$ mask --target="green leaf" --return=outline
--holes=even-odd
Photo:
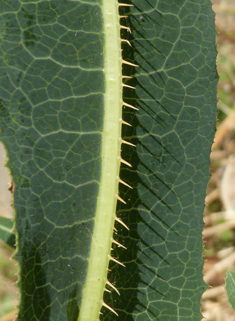
[[[235,272],[228,268],[228,270],[225,282],[225,289],[228,297],[228,301],[229,301],[234,311],[235,311]]]
[[[18,321],[80,321],[113,320],[128,321],[167,320],[194,321],[201,320],[200,301],[205,285],[202,279],[202,217],[206,187],[209,177],[209,155],[215,129],[216,111],[216,87],[217,83],[214,17],[209,0],[200,0],[195,3],[182,0],[135,0],[132,7],[120,7],[120,14],[127,15],[128,19],[121,19],[123,25],[122,38],[128,38],[132,46],[120,42],[118,7],[116,1],[88,0],[83,2],[54,0],[13,1],[0,0],[1,23],[0,28],[0,118],[1,139],[7,148],[9,165],[15,185],[14,206],[16,211],[17,257],[20,266],[19,281],[21,296]],[[120,292],[104,293],[104,288],[113,289],[106,280],[109,267],[108,278]],[[134,79],[123,79],[126,85],[137,89],[123,87],[121,74],[134,77]],[[121,144],[120,137],[137,146]],[[118,176],[133,188],[118,183]],[[114,218],[116,213],[130,229]],[[134,126],[121,125],[120,118]],[[117,202],[118,194],[127,204]],[[113,242],[113,237],[128,250]],[[122,57],[130,63],[122,65]],[[129,26],[133,35],[126,34]],[[120,160],[124,162],[119,174]],[[124,267],[109,258],[117,259]],[[101,306],[103,315],[99,316]]]
[[[123,133],[124,139],[130,140],[137,145],[136,149],[126,146],[122,148],[123,157],[133,165],[133,169],[121,168],[121,178],[133,186],[133,191],[121,186],[121,195],[128,201],[127,206],[119,204],[118,214],[129,227],[130,231],[119,232],[121,241],[126,245],[127,251],[117,249],[114,256],[118,256],[120,261],[125,263],[127,269],[112,269],[108,276],[122,294],[113,298],[105,293],[105,301],[114,306],[119,314],[119,320],[125,321],[168,320],[201,320],[200,304],[202,293],[207,289],[202,277],[203,261],[202,256],[203,246],[202,241],[203,213],[206,188],[209,178],[209,156],[215,131],[216,109],[216,88],[218,79],[215,64],[216,55],[214,17],[210,1],[147,1],[135,0],[128,13],[132,34],[130,38],[133,49],[123,52],[141,67],[132,71],[135,78],[127,83],[136,87],[136,93],[126,90],[123,99],[139,108],[135,115],[130,111],[124,111],[124,119],[133,125],[133,128],[125,127]],[[112,318],[111,313],[104,319],[110,321]],[[129,74],[129,70],[124,70],[125,74]]]
[[[4,241],[7,244],[13,248],[15,248],[15,242],[16,244],[15,235],[12,231],[14,223],[13,222],[11,219],[3,217],[0,217],[0,239]]]
[[[15,185],[14,198],[14,205],[16,212],[16,229],[18,240],[16,257],[20,266],[19,282],[21,297],[18,320],[77,320],[82,298],[82,292],[86,278],[101,175],[101,147],[104,111],[104,71],[103,50],[104,44],[102,11],[98,1],[83,3],[79,1],[36,1],[28,2],[13,1],[8,5],[8,1],[0,0],[1,20],[0,65],[0,116],[1,138],[7,149],[9,160],[9,165]],[[100,269],[103,280],[106,273],[106,269]],[[113,195],[111,206],[115,205],[114,190]],[[106,255],[104,264],[108,265],[108,256]],[[106,245],[110,252],[110,244]],[[103,287],[97,290],[103,292]]]

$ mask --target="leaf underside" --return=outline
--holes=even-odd
[[[14,200],[18,246],[16,257],[20,265],[19,286],[22,293],[18,321],[50,320],[75,321],[78,317],[83,285],[85,281],[99,185],[101,161],[100,153],[101,147],[101,134],[103,123],[103,101],[104,85],[103,60],[102,12],[98,0],[86,4],[76,1],[37,1],[25,2],[0,0],[1,23],[0,36],[0,116],[1,138],[7,149],[9,160],[9,165],[15,185]]]
[[[1,139],[7,148],[10,169],[15,183],[14,202],[18,243],[17,259],[21,267],[19,284],[22,294],[18,321],[77,321],[79,311],[88,262],[100,176],[101,160],[101,133],[103,126],[103,97],[105,89],[103,66],[103,32],[101,8],[101,1],[32,1],[28,2],[0,0],[1,25],[0,30],[0,116]],[[205,286],[202,280],[202,217],[206,187],[209,177],[209,155],[215,128],[217,74],[215,68],[216,59],[214,17],[210,0],[199,0],[195,2],[184,0],[133,0],[134,7],[120,9],[129,16],[125,23],[132,29],[132,35],[122,34],[132,42],[132,48],[124,47],[124,58],[137,64],[139,68],[125,67],[122,73],[136,77],[127,83],[136,87],[136,91],[124,88],[124,101],[140,108],[136,113],[129,109],[124,109],[123,119],[134,127],[123,127],[123,138],[134,143],[137,147],[122,145],[122,157],[132,164],[133,168],[121,167],[120,177],[134,188],[120,187],[120,195],[127,201],[127,205],[118,203],[117,213],[129,227],[129,232],[118,225],[117,240],[126,245],[127,251],[113,246],[113,255],[125,264],[126,268],[110,263],[109,280],[115,284],[122,295],[104,293],[104,300],[118,312],[118,317],[104,309],[100,320],[141,321],[157,320],[164,321],[201,321],[200,302]]]
[[[119,203],[118,214],[129,227],[129,232],[124,229],[120,232],[120,242],[124,242],[128,250],[116,250],[113,256],[119,256],[119,261],[126,263],[126,268],[116,267],[108,274],[111,280],[121,292],[121,296],[105,294],[105,300],[119,312],[119,321],[143,321],[155,320],[166,321],[201,321],[201,296],[207,287],[202,279],[203,260],[202,255],[203,248],[202,239],[204,199],[209,178],[209,154],[215,131],[216,110],[216,88],[218,79],[215,64],[216,55],[214,17],[209,0],[192,1],[178,0],[149,1],[135,0],[126,13],[130,16],[127,22],[133,32],[130,38],[133,49],[124,51],[125,59],[131,58],[140,67],[133,71],[134,78],[129,84],[136,87],[136,92],[126,89],[123,98],[140,109],[135,113],[124,109],[124,119],[133,125],[133,128],[125,127],[123,131],[123,137],[137,145],[136,149],[126,146],[122,148],[123,157],[133,165],[132,169],[121,166],[121,177],[132,186],[133,190],[120,186],[120,193],[127,202],[127,206]],[[109,312],[103,320],[107,321],[114,320]],[[130,74],[129,70],[124,69],[124,74]]]

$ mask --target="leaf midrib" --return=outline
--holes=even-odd
[[[104,54],[104,70],[106,87],[104,97],[104,117],[102,137],[102,145],[101,158],[102,160],[100,185],[94,222],[94,228],[89,258],[88,269],[85,285],[82,294],[81,307],[78,321],[94,321],[99,320],[99,313],[101,309],[103,300],[103,295],[106,283],[112,240],[115,217],[117,199],[115,195],[118,195],[118,180],[120,168],[120,163],[119,158],[121,150],[121,141],[122,95],[122,62],[120,33],[118,3],[116,0],[108,1],[104,0],[102,5],[103,19],[104,23],[103,28],[105,41]]]

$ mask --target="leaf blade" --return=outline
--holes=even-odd
[[[18,244],[17,259],[20,265],[19,286],[21,290],[21,300],[19,309],[18,320],[64,320],[77,321],[83,294],[83,290],[86,278],[99,190],[101,166],[101,150],[104,113],[104,93],[105,87],[103,57],[103,28],[102,11],[99,0],[83,3],[76,1],[44,1],[19,4],[19,1],[12,1],[10,10],[5,0],[0,0],[1,21],[0,54],[0,77],[1,81],[0,100],[0,116],[1,138],[6,147],[9,159],[9,165],[15,185],[14,192],[14,205],[16,212],[16,229]]]
[[[135,76],[136,80],[127,83],[136,88],[136,94],[126,88],[125,95],[126,100],[140,109],[137,113],[124,111],[124,120],[133,125],[134,129],[125,127],[123,139],[130,140],[137,146],[136,150],[127,146],[122,149],[124,157],[133,165],[133,170],[121,167],[121,178],[133,187],[133,191],[121,186],[122,193],[129,202],[127,206],[119,205],[118,210],[119,215],[130,228],[130,232],[120,229],[118,240],[128,248],[127,252],[116,248],[116,253],[127,268],[110,273],[111,280],[121,292],[121,298],[114,294],[114,299],[109,298],[110,302],[115,301],[120,320],[201,320],[200,303],[202,294],[206,287],[202,277],[203,262],[202,257],[203,246],[202,239],[204,198],[209,177],[209,154],[215,131],[216,111],[216,87],[218,79],[215,65],[216,57],[214,15],[212,11],[210,1],[198,1],[194,3],[183,1],[140,1],[136,0],[127,12],[133,37],[129,39],[134,49],[126,52],[126,56],[139,66],[135,71],[126,69],[126,74]],[[112,320],[112,315],[108,314],[104,320]]]
[[[12,232],[14,223],[13,222],[11,219],[3,217],[0,217],[0,239],[11,247],[15,249],[16,240],[15,239],[15,234]]]
[[[234,311],[235,311],[235,273],[232,269],[228,268],[227,275],[225,281],[225,289],[227,294],[228,300],[230,303]]]

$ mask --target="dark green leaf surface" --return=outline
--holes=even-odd
[[[93,223],[100,173],[100,163],[101,133],[103,124],[103,94],[104,90],[102,16],[100,0],[82,2],[78,1],[30,1],[0,0],[0,118],[1,138],[6,146],[9,158],[9,165],[15,185],[14,204],[16,211],[16,227],[18,235],[18,251],[16,257],[21,267],[19,279],[22,294],[18,320],[23,321],[77,321],[82,288],[86,275]]]
[[[100,174],[100,156],[104,90],[102,17],[101,0],[71,1],[52,0],[38,1],[0,0],[0,117],[1,139],[6,145],[10,161],[9,165],[15,184],[14,205],[17,212],[16,225],[19,236],[19,250],[17,256],[21,266],[20,285],[23,294],[18,321],[76,321],[79,314],[82,287],[85,281]],[[126,268],[111,265],[110,281],[115,283],[122,295],[106,294],[105,299],[119,314],[116,320],[123,321],[177,321],[201,321],[200,304],[201,295],[205,288],[202,278],[202,216],[206,186],[209,178],[209,155],[215,127],[216,107],[215,35],[214,20],[210,0],[189,1],[185,0],[133,0],[134,6],[123,10],[131,16],[127,21],[133,32],[130,38],[133,47],[124,50],[125,58],[139,65],[137,69],[124,68],[124,75],[136,74],[132,84],[136,87],[135,93],[130,88],[124,91],[125,101],[138,106],[139,112],[124,110],[124,119],[132,124],[133,128],[123,127],[123,137],[137,145],[136,149],[129,146],[122,146],[123,158],[133,165],[132,169],[122,166],[120,177],[133,186],[133,190],[121,186],[120,194],[127,202],[126,206],[118,204],[118,214],[131,229],[126,231],[118,226],[117,239],[127,247],[127,251],[114,247],[114,256],[124,263]],[[113,321],[116,317],[106,310],[102,320]]]
[[[235,272],[230,269],[228,269],[226,280],[225,288],[227,293],[228,299],[234,311],[235,311]]]
[[[13,221],[10,219],[4,217],[0,217],[0,239],[4,241],[7,244],[13,248],[15,248],[15,242],[16,244],[15,235],[12,231],[13,227]]]
[[[114,268],[109,276],[122,294],[111,299],[108,293],[106,298],[119,314],[118,320],[123,321],[137,320],[142,321],[156,320],[163,321],[201,321],[200,302],[201,296],[206,287],[202,279],[203,262],[202,257],[202,237],[204,200],[209,176],[209,154],[215,131],[216,109],[216,94],[217,76],[215,65],[216,58],[214,16],[210,0],[189,1],[181,0],[133,0],[134,6],[125,12],[130,15],[129,24],[132,30],[132,42],[133,50],[124,51],[126,58],[141,66],[135,70],[136,80],[127,83],[136,86],[136,93],[128,89],[125,92],[126,101],[137,106],[140,110],[135,113],[128,111],[124,111],[124,119],[134,126],[133,130],[129,128],[124,128],[124,138],[136,144],[138,148],[123,147],[122,156],[133,165],[133,169],[122,167],[121,178],[127,181],[135,189],[129,190],[123,186],[121,193],[128,202],[127,206],[120,205],[118,211],[123,220],[130,228],[130,232],[119,230],[119,241],[124,243],[128,250],[116,249],[116,256],[126,264],[126,268]],[[111,313],[106,315],[105,320],[113,320]],[[124,73],[128,74],[130,70],[124,68]]]

